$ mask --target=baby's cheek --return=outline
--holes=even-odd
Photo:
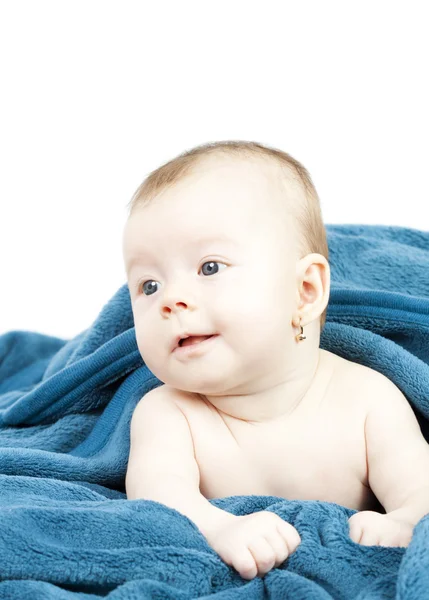
[[[148,345],[145,341],[145,336],[143,336],[136,328],[136,340],[139,352],[143,359],[146,364],[148,357]]]
[[[156,339],[156,334],[151,327],[146,324],[140,319],[135,319],[135,332],[137,345],[139,350],[140,354],[145,362],[153,360],[154,353],[156,352],[156,344],[154,344],[152,340]]]
[[[162,352],[162,347],[158,344],[151,343],[150,340],[154,338],[149,335],[145,331],[144,335],[137,335],[137,345],[141,356],[148,369],[157,377],[163,381],[165,381],[165,370],[168,363],[168,357],[169,349],[167,346]]]

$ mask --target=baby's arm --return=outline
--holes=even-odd
[[[227,564],[232,565],[245,579],[251,579],[257,575],[262,576],[272,568],[279,565],[295,551],[301,540],[295,528],[273,512],[263,511],[243,516],[237,516],[213,506],[199,491],[200,475],[194,452],[192,435],[186,418],[173,399],[174,391],[165,386],[160,386],[145,395],[136,407],[131,422],[131,436],[130,453],[125,485],[128,499],[145,499],[157,501],[175,509],[191,519],[201,531],[209,544]]]
[[[125,483],[127,498],[153,500],[174,508],[192,520],[205,536],[209,529],[235,516],[214,506],[199,491],[200,477],[199,468],[194,456],[193,441],[186,418],[178,406],[172,400],[166,387],[160,386],[147,393],[137,405],[132,416],[130,432],[130,452]]]
[[[365,545],[407,546],[411,539],[413,528],[418,521],[429,512],[429,446],[422,434],[418,422],[408,401],[394,383],[380,373],[374,372],[369,385],[372,385],[370,405],[365,424],[369,484],[372,490],[386,511],[385,515],[369,511],[358,512],[350,518],[351,538],[361,543],[366,540]]]

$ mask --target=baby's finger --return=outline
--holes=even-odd
[[[379,545],[378,538],[379,540],[379,534],[376,532],[372,531],[369,529],[364,529],[362,533],[362,535],[359,544],[365,546],[375,546]]]
[[[281,520],[276,524],[277,530],[285,541],[287,545],[289,553],[290,555],[294,552],[301,542],[301,538],[297,530],[290,524],[283,520]]]
[[[275,567],[277,567],[283,563],[289,555],[289,549],[285,539],[277,530],[265,533],[264,537],[269,545],[272,549],[274,553],[275,557]]]
[[[351,540],[355,543],[359,544],[361,541],[363,534],[363,530],[362,525],[361,525],[357,522],[353,521],[349,521],[349,536]]]
[[[254,559],[258,569],[258,575],[262,576],[272,569],[274,566],[276,561],[276,557],[274,551],[269,544],[266,539],[262,537],[258,537],[257,539],[253,541],[248,544],[248,549],[252,555]]]
[[[245,547],[241,549],[238,557],[234,557],[231,562],[233,567],[240,575],[244,579],[250,580],[257,576],[257,566],[255,562],[254,558],[250,551]]]

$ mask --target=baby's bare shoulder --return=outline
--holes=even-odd
[[[384,374],[374,369],[364,365],[344,358],[337,355],[333,355],[338,363],[337,373],[339,377],[343,379],[343,381],[352,381],[358,383],[362,382],[362,385],[388,385],[393,383]]]
[[[368,411],[380,397],[387,398],[393,396],[397,396],[402,393],[396,385],[386,376],[382,373],[374,369],[336,355],[337,367],[335,373],[336,384],[332,388],[337,393],[335,394],[342,402],[345,397],[350,399],[352,405],[358,405],[366,411]]]
[[[343,361],[343,367],[340,372],[343,384],[351,389],[353,387],[358,395],[365,400],[368,410],[381,398],[387,401],[393,397],[397,398],[401,395],[405,400],[405,397],[395,383],[384,374],[374,369],[361,364],[344,359],[340,359]]]

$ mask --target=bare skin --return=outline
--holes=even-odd
[[[359,511],[372,510],[385,512],[369,487],[364,426],[367,409],[365,401],[365,393],[361,393],[368,368],[344,359],[328,351],[320,350],[320,363],[312,384],[304,398],[294,412],[285,418],[259,423],[253,423],[232,417],[218,410],[201,395],[176,390],[175,400],[187,418],[194,442],[195,457],[200,471],[200,491],[208,499],[237,495],[272,495],[291,499],[330,501]]]

